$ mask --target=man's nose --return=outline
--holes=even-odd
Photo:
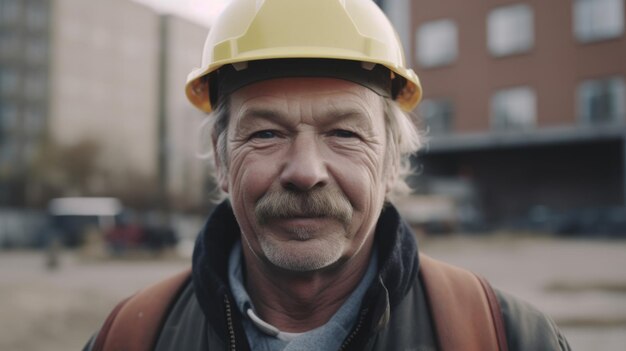
[[[320,152],[319,147],[313,135],[299,135],[293,141],[283,163],[283,167],[280,176],[281,185],[285,188],[298,191],[307,191],[316,187],[325,186],[328,182],[328,174],[326,161]]]

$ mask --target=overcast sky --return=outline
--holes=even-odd
[[[160,12],[176,14],[189,19],[195,22],[208,26],[211,22],[214,16],[218,14],[228,1],[229,0],[132,0],[141,3],[146,4],[156,9]]]

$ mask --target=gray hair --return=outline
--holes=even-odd
[[[396,169],[395,179],[391,190],[387,197],[387,201],[411,193],[411,188],[406,182],[407,177],[413,173],[411,165],[411,156],[419,150],[422,144],[422,137],[417,126],[416,115],[402,111],[395,101],[382,97],[385,120],[386,137],[387,143],[386,147],[385,162],[386,169]],[[229,166],[227,154],[227,139],[230,110],[230,103],[227,97],[205,118],[200,127],[200,136],[204,151],[198,155],[202,158],[212,160],[213,175],[218,183],[222,178],[226,176],[225,172]],[[221,200],[227,196],[220,192],[216,200]],[[216,161],[222,165],[219,169],[215,169]],[[214,156],[218,157],[215,161]],[[212,149],[215,144],[215,150]]]

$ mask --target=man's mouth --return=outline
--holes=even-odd
[[[328,216],[324,215],[316,214],[304,213],[291,213],[293,214],[279,216],[276,218],[283,219],[311,219],[324,218]]]
[[[316,225],[323,221],[330,219],[330,217],[324,216],[279,216],[281,217],[276,217],[268,221],[269,223],[273,222],[282,223],[295,226],[307,226]]]

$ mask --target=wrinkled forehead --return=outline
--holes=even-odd
[[[382,117],[383,110],[382,97],[359,84],[337,78],[277,78],[251,84],[232,93],[230,99],[231,115],[235,120],[244,116],[268,117],[272,115],[280,115],[291,116],[295,118],[314,118],[356,116],[361,116],[370,120]]]

